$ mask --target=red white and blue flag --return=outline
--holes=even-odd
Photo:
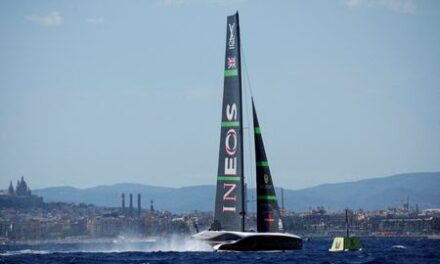
[[[227,60],[228,69],[232,69],[236,68],[236,61],[235,57],[228,57]]]

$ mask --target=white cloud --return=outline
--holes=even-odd
[[[162,0],[159,2],[161,5],[168,6],[172,6],[181,5],[185,3],[185,1],[183,0]]]
[[[346,3],[349,7],[357,7],[361,5],[362,4],[362,0],[347,0]]]
[[[63,24],[64,20],[63,16],[60,12],[56,11],[54,11],[46,15],[41,15],[35,14],[27,16],[25,16],[25,20],[38,24],[45,26],[60,26]]]
[[[413,0],[346,0],[345,2],[348,7],[353,8],[358,8],[365,7],[369,8],[374,7],[384,8],[397,12],[406,14],[410,14],[412,15],[416,13],[417,9],[416,5]]]
[[[90,18],[86,18],[84,21],[89,24],[100,24],[104,23],[104,19],[101,17],[88,17]]]
[[[210,4],[228,6],[238,4],[243,2],[247,0],[159,0],[159,4],[165,6],[177,6],[195,4]]]
[[[228,6],[233,6],[233,5],[242,3],[246,1],[247,0],[210,0],[211,3],[219,5]]]

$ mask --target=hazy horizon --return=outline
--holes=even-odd
[[[134,1],[123,4],[118,1],[43,1],[0,1],[0,8],[0,137],[0,189],[7,188],[11,179],[14,184],[23,175],[32,189],[55,186],[70,186],[82,188],[128,182],[170,187],[197,185],[214,185],[216,180],[220,129],[226,23],[226,17],[239,9],[244,56],[275,185],[295,190],[327,183],[345,182],[412,172],[440,171],[440,43],[440,2],[403,0],[353,1],[280,1],[274,2],[239,0],[174,0]]]
[[[32,190],[38,190],[47,188],[60,187],[71,187],[79,189],[87,189],[104,186],[110,186],[122,184],[132,184],[137,185],[137,184],[156,187],[165,188],[182,188],[198,186],[215,186],[217,182],[208,183],[204,184],[184,185],[180,186],[172,185],[169,186],[165,185],[157,185],[139,182],[117,182],[109,184],[99,184],[88,186],[80,186],[64,185],[44,186],[37,188],[32,188],[32,184],[28,178],[24,177],[24,179]],[[280,185],[276,185],[275,188],[283,188],[287,190],[293,190],[295,191],[319,186],[324,185],[332,184],[349,183],[368,180],[386,178],[395,176],[399,176],[408,174],[431,173],[440,173],[440,171],[419,171],[417,172],[399,173],[391,175],[376,176],[362,179],[357,179],[344,181],[324,182],[313,185],[295,188],[288,188]],[[16,181],[22,178],[18,179],[12,180],[13,185],[15,188]],[[7,188],[0,188],[0,190],[7,191]],[[255,188],[255,186],[250,186],[247,188]]]

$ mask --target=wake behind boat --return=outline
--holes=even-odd
[[[245,221],[246,217],[243,154],[242,93],[239,18],[237,13],[227,18],[227,36],[224,77],[224,88],[218,170],[214,221],[211,226],[210,230],[201,232],[192,237],[209,243],[215,250],[226,251],[280,251],[302,249],[302,239],[295,235],[284,233],[283,224],[271,175],[253,99],[252,104],[253,116],[257,194],[257,232],[245,232]]]

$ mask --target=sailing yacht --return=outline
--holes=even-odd
[[[209,230],[200,232],[192,237],[208,242],[216,251],[278,251],[302,249],[302,239],[298,236],[284,232],[283,224],[272,179],[254,103],[252,98],[255,152],[257,204],[257,232],[249,232],[245,230],[245,221],[246,217],[245,206],[245,193],[243,157],[243,121],[240,39],[239,17],[238,12],[227,18],[226,48],[224,78],[224,88],[222,110],[221,135],[220,143],[214,220]]]

